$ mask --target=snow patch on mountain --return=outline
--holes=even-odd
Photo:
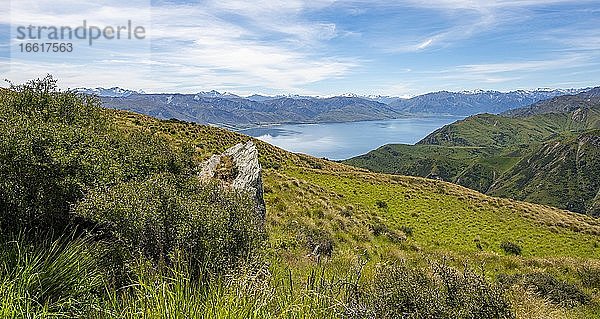
[[[117,87],[107,88],[97,87],[99,88],[78,88],[74,89],[75,92],[85,94],[91,95],[95,95],[101,97],[127,97],[134,94],[145,94],[145,92],[141,90],[137,91],[125,89]]]

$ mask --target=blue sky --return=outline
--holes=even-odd
[[[600,77],[600,1],[525,0],[521,1],[436,0],[430,1],[383,1],[281,0],[163,1],[134,0],[127,2],[112,0],[87,4],[72,0],[37,1],[31,0],[0,0],[9,13],[0,16],[0,75],[17,82],[51,73],[57,77],[63,87],[117,86],[154,92],[194,92],[213,89],[241,94],[280,94],[284,93],[326,95],[347,93],[409,96],[439,90],[493,89],[503,91],[544,87],[562,88],[598,86]],[[92,47],[79,44],[72,54],[21,54],[18,50],[14,29],[25,24],[78,26],[84,20],[100,26],[123,24],[130,20],[147,28],[148,38],[143,41],[99,41]]]

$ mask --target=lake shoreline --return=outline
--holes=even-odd
[[[284,125],[300,125],[323,124],[357,123],[364,122],[372,122],[393,120],[415,118],[429,118],[450,117],[459,119],[463,119],[468,116],[465,116],[449,114],[427,113],[420,114],[418,113],[410,113],[405,116],[401,117],[385,118],[377,119],[359,120],[341,121],[318,121],[296,122],[295,121],[285,122],[263,123],[251,125],[252,126],[237,127],[233,125],[225,125],[211,124],[218,127],[219,127],[228,129],[238,133],[243,133],[243,131],[259,128],[270,127]]]
[[[346,122],[275,124],[245,129],[238,132],[258,139],[295,153],[302,153],[317,157],[338,161],[364,154],[385,144],[414,144],[432,132],[446,125],[465,118],[461,116],[447,115],[433,115],[429,114],[425,116],[415,116],[393,119]]]

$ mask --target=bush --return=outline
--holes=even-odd
[[[205,184],[194,178],[184,179],[168,174],[156,175],[144,182],[130,182],[91,192],[75,211],[79,215],[89,219],[107,231],[119,250],[126,252],[128,259],[146,258],[157,264],[164,263],[171,264],[175,255],[181,255],[189,261],[193,269],[202,269],[207,272],[220,273],[232,266],[238,261],[257,249],[262,233],[260,225],[260,217],[256,215],[252,200],[247,196],[227,191],[217,183]]]
[[[401,231],[407,236],[412,236],[413,234],[413,228],[408,226],[403,225],[402,227],[401,225]]]
[[[505,253],[515,255],[521,255],[522,251],[522,249],[518,244],[508,241],[500,243],[500,247]]]
[[[371,287],[366,287],[351,299],[348,307],[351,317],[370,318],[508,318],[514,317],[500,287],[488,282],[483,276],[467,270],[461,273],[443,264],[434,265],[430,270],[408,265],[404,263],[388,265],[379,270]]]
[[[395,243],[400,243],[406,240],[408,235],[405,231],[404,233],[405,228],[403,225],[402,229],[402,233],[389,228],[384,224],[378,221],[374,221],[374,222],[367,225],[372,234],[375,236],[385,235],[389,240]],[[409,230],[412,231],[412,229]]]
[[[189,174],[197,167],[187,146],[175,147],[162,137],[139,130],[129,131],[119,127],[109,113],[101,109],[97,99],[69,92],[57,91],[55,79],[48,77],[18,86],[14,86],[0,95],[0,229],[6,231],[27,228],[59,234],[71,225],[81,223],[72,213],[72,209],[91,190],[133,180],[143,180],[158,172],[167,172],[177,175]]]
[[[582,285],[587,288],[600,289],[600,268],[596,266],[584,265],[577,270],[577,273]]]
[[[583,305],[587,304],[591,301],[590,297],[575,285],[567,282],[559,280],[550,274],[542,273],[532,273],[528,274],[504,275],[498,277],[499,282],[506,286],[511,286],[517,284],[519,284],[532,291],[540,297],[547,299],[556,304],[568,307],[573,307],[579,305]]]
[[[381,209],[387,209],[388,207],[388,206],[387,202],[386,202],[382,200],[377,200],[376,202],[376,206]]]
[[[374,236],[379,236],[388,232],[389,231],[388,227],[384,224],[377,222],[370,224],[367,226]]]
[[[330,236],[326,231],[307,227],[304,227],[297,232],[297,240],[302,243],[310,250],[311,254],[318,256],[323,255],[328,257],[332,256],[334,249],[334,243]]]

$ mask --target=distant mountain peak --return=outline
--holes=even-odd
[[[502,115],[513,117],[524,117],[534,115],[550,113],[561,113],[572,112],[582,108],[598,107],[600,103],[600,87],[596,87],[598,88],[574,90],[564,90],[560,92],[566,93],[565,94],[537,102],[527,106],[502,112]]]
[[[118,87],[106,88],[99,87],[95,88],[78,88],[74,89],[75,92],[92,95],[95,95],[101,97],[127,97],[134,94],[145,94],[145,92],[141,90],[137,91],[125,89]]]
[[[202,91],[195,94],[196,98],[239,98],[241,97],[237,95],[232,93],[226,92],[221,93],[221,92],[214,90],[213,90],[206,92],[207,91]]]
[[[479,94],[489,93],[492,92],[492,91],[480,89],[476,89],[472,90],[465,90],[457,93],[472,95]]]
[[[338,97],[342,97],[355,98],[361,98],[363,97],[359,95],[354,93],[345,93],[340,95],[336,96]]]

